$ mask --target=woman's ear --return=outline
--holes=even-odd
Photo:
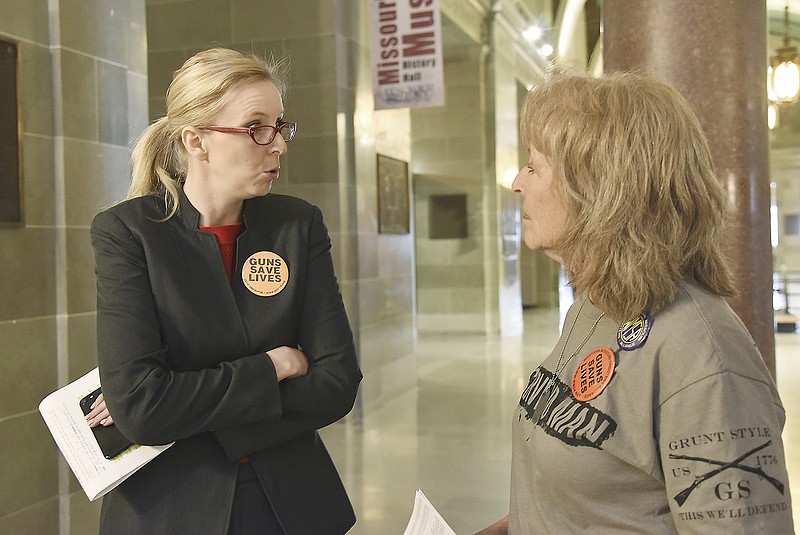
[[[207,152],[205,143],[205,139],[201,130],[192,126],[186,126],[181,131],[180,139],[188,155],[193,158],[203,161],[207,160]]]

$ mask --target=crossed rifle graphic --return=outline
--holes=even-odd
[[[729,462],[721,461],[699,457],[685,455],[669,454],[669,459],[674,459],[698,461],[718,466],[719,467],[696,477],[692,484],[674,496],[675,501],[681,506],[685,503],[691,493],[701,485],[705,481],[716,476],[720,473],[731,468],[735,468],[755,474],[771,483],[782,495],[784,492],[784,486],[781,482],[765,473],[760,467],[756,467],[740,464],[750,456],[772,444],[771,440],[752,449],[746,453]]]

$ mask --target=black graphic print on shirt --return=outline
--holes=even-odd
[[[589,403],[576,400],[571,394],[571,388],[545,369],[540,367],[532,373],[529,384],[523,392],[519,404],[524,410],[525,416],[530,421],[534,416],[534,411],[538,403],[544,403],[544,408],[536,424],[540,425],[545,432],[571,446],[584,446],[599,448],[607,438],[613,435],[617,427],[616,421],[608,415],[590,405]]]
[[[766,427],[746,427],[681,438],[668,442],[669,452],[664,467],[669,487],[678,491],[670,491],[670,498],[678,507],[680,520],[693,521],[717,519],[738,519],[786,512],[789,507],[785,485],[770,472],[780,473],[780,463],[770,429]],[[731,449],[728,445],[741,444],[742,448]],[[694,497],[702,492],[705,496]]]
[[[780,479],[783,468],[772,431],[766,427],[744,427],[690,436],[682,436],[666,443],[663,468],[667,486],[667,497],[676,515],[676,522],[689,523],[725,520],[732,521],[752,517],[765,518],[787,513],[790,509],[787,486]],[[571,387],[552,375],[548,370],[540,367],[533,374],[519,401],[519,417],[539,426],[549,435],[568,445],[606,449],[610,445],[604,443],[616,433],[617,420],[588,403],[578,401],[572,396]]]

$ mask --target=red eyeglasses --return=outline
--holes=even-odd
[[[247,133],[254,142],[259,145],[268,145],[273,142],[278,132],[280,132],[285,142],[289,142],[294,138],[297,128],[297,122],[281,122],[276,125],[261,125],[245,127],[208,126],[200,128],[203,130],[209,130],[224,133]]]

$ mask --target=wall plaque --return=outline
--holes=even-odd
[[[18,81],[17,71],[18,65],[17,44],[0,40],[0,224],[19,224],[22,220],[20,157],[20,121],[18,101]]]
[[[389,157],[381,154],[377,154],[378,204],[378,215],[379,233],[385,233],[404,234],[409,233],[409,197],[408,174],[408,162]]]

